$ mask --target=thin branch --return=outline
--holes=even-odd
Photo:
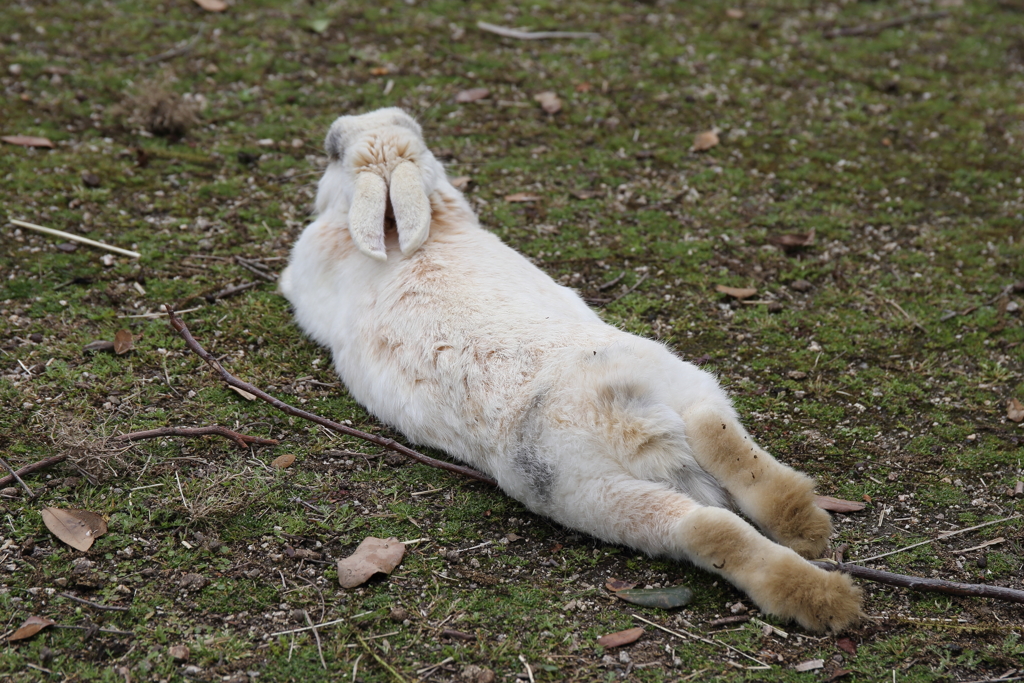
[[[244,268],[259,277],[269,282],[276,283],[278,279],[276,275],[258,263],[241,257],[236,256],[235,259],[236,264]]]
[[[48,228],[16,219],[9,219],[10,222],[16,225],[47,234],[49,234],[73,241],[92,246],[134,258],[141,258],[140,253],[113,246],[77,235],[59,230]]]
[[[11,473],[10,476],[22,486],[28,495],[29,499],[34,499],[35,495],[33,492],[21,478],[18,472],[13,469],[13,467],[2,458],[0,458],[0,463]]]
[[[524,40],[559,39],[572,39],[583,38],[600,39],[600,34],[588,32],[544,31],[531,31],[505,27],[478,20],[477,27],[484,31],[508,38]]]
[[[227,287],[205,297],[210,302],[220,299],[229,297],[259,285],[261,283],[255,282],[251,282]]]
[[[67,459],[67,455],[56,455],[18,469],[15,474],[19,476],[24,476],[37,471],[47,468],[64,461]],[[15,481],[15,476],[9,475],[0,479],[0,486],[5,486]]]
[[[404,455],[423,464],[452,472],[489,484],[497,486],[497,482],[484,474],[473,469],[438,460],[422,454],[391,439],[363,432],[312,413],[296,408],[273,397],[251,384],[238,379],[231,374],[195,340],[184,323],[168,305],[169,322],[182,337],[189,348],[219,374],[228,385],[250,393],[285,413],[319,424],[331,430],[369,442]]]
[[[849,563],[840,563],[828,560],[817,560],[810,563],[828,571],[839,571],[861,579],[923,592],[935,592],[952,595],[970,597],[986,597],[1016,603],[1024,603],[1024,591],[1010,588],[980,584],[965,584],[936,579],[916,577],[876,570]]]
[[[105,605],[74,596],[68,593],[59,593],[63,597],[101,611],[129,612],[129,608],[116,606]]]
[[[203,427],[192,428],[178,427],[166,427],[150,430],[134,432],[117,436],[110,440],[115,441],[132,441],[170,436],[183,436],[187,437],[209,435],[216,435],[231,439],[241,448],[246,449],[250,444],[263,445],[278,445],[279,441],[275,439],[268,439],[241,434],[221,426],[214,425]]]
[[[1020,518],[1022,514],[1018,514],[1008,517],[991,521],[964,529],[956,530],[940,534],[938,537],[917,543],[889,552],[862,559],[855,560],[855,562],[862,563],[878,559],[900,553],[920,546],[929,544],[939,540],[943,540],[957,535],[1000,523]]]
[[[200,29],[187,43],[167,50],[163,52],[145,59],[142,63],[149,64],[169,60],[186,54],[193,49],[203,35],[204,30]]]
[[[824,32],[824,37],[828,39],[839,37],[847,37],[864,35],[873,36],[887,29],[901,26],[911,23],[941,19],[948,16],[950,12],[942,11],[936,11],[909,15],[875,23],[829,30]]]

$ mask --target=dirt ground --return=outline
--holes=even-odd
[[[485,226],[590,302],[611,325],[654,338],[721,377],[749,430],[773,455],[819,479],[819,493],[866,504],[863,511],[836,515],[834,545],[850,562],[915,576],[1024,589],[1022,426],[1014,401],[1024,401],[1024,8],[1019,0],[901,0],[888,3],[700,2],[232,1],[214,12],[191,0],[11,1],[0,13],[0,135],[44,138],[0,142],[0,457],[17,469],[60,455],[64,460],[25,476],[0,488],[0,681],[679,681],[986,681],[1024,678],[1023,607],[989,599],[920,593],[864,581],[866,619],[851,632],[822,638],[757,612],[743,594],[706,572],[597,541],[533,515],[498,491],[296,419],[227,389],[168,326],[162,304],[180,309],[193,334],[232,372],[291,404],[402,442],[352,401],[331,370],[329,354],[301,336],[275,283],[290,246],[309,217],[316,183],[327,161],[320,142],[335,116],[401,105],[421,121],[428,144],[462,184]],[[340,589],[335,564],[368,536],[410,541],[404,561],[392,574],[355,589]],[[100,515],[109,529],[84,553],[58,540],[42,521],[46,506]],[[605,588],[610,578],[652,588],[685,585],[695,593],[689,605],[669,610],[625,604]],[[241,448],[220,437],[167,437],[124,444],[114,437],[137,430],[216,425],[281,443]],[[527,41],[480,29],[477,21],[537,31],[581,31],[598,35]],[[19,227],[13,218],[141,253],[136,259]],[[632,645],[603,648],[599,636],[641,625],[646,632]],[[32,615],[54,621],[31,638],[7,640]],[[741,300],[715,287],[756,289]]]

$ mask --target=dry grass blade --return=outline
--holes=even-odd
[[[504,37],[523,40],[562,39],[588,38],[592,39],[601,38],[600,34],[589,32],[543,31],[531,31],[505,27],[478,20],[477,27],[485,31]]]
[[[0,140],[15,145],[29,147],[33,147],[54,148],[54,143],[47,138],[43,137],[19,135],[12,135],[10,136],[1,136]]]
[[[9,219],[13,224],[39,232],[52,235],[102,249],[134,258],[141,258],[140,253],[113,246],[59,230],[54,229],[15,219]]]

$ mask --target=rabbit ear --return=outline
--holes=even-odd
[[[398,233],[401,252],[408,256],[421,246],[428,237],[431,219],[431,206],[423,186],[422,173],[413,162],[403,161],[391,172],[390,196]]]
[[[356,175],[354,195],[348,218],[350,234],[359,251],[376,260],[387,261],[387,256],[384,241],[384,222],[387,199],[387,188],[384,179],[372,172],[361,172]]]

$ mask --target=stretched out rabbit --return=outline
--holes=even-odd
[[[302,330],[332,351],[336,369],[353,396],[371,412],[417,443],[441,449],[491,475],[504,491],[534,511],[572,528],[653,554],[688,560],[731,581],[767,612],[793,620],[812,631],[842,630],[860,619],[860,592],[846,575],[824,571],[801,559],[817,557],[825,550],[832,528],[828,514],[814,505],[813,480],[776,460],[751,440],[714,376],[674,356],[663,345],[607,326],[574,292],[560,285],[480,226],[473,211],[423,142],[420,125],[398,108],[338,118],[327,135],[328,167],[318,186],[315,218],[298,239],[280,283]],[[763,535],[729,508],[737,508],[763,531]]]

